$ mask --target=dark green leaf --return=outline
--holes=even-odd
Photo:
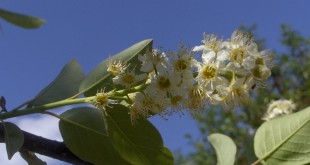
[[[80,108],[74,108],[63,113],[61,116],[65,120],[60,120],[59,125],[60,131],[62,136],[64,140],[65,145],[76,155],[82,159],[89,162],[96,164],[129,164],[121,158],[115,150],[107,136],[105,125],[102,112],[97,109],[89,107],[82,107]]]
[[[0,18],[2,18],[7,21],[13,24],[23,28],[32,29],[37,28],[44,24],[45,22],[44,20],[34,17],[26,15],[16,13],[8,11],[1,9],[0,10]]]
[[[233,165],[235,160],[236,150],[236,146],[230,137],[227,136],[222,134],[216,133],[215,134],[211,134],[208,138],[208,139],[214,148],[216,152],[217,158],[217,165]]]
[[[310,145],[309,141],[310,137],[310,107],[293,114],[276,118],[262,124],[257,131],[255,135],[254,141],[254,145],[255,153],[257,157],[264,160],[268,165],[279,164],[283,165],[300,164],[310,164]]]
[[[78,93],[78,89],[81,81],[82,81],[83,77],[83,72],[81,67],[77,61],[75,60],[71,60],[70,62],[66,64],[54,81],[53,81],[46,87],[28,104],[29,106],[33,105],[34,106],[41,105],[53,102],[62,100],[70,97]]]
[[[139,120],[136,125],[132,125],[130,118],[128,114],[128,108],[124,106],[120,105],[114,105],[112,109],[108,107],[108,116],[106,116],[108,133],[112,143],[122,158],[133,164],[144,165],[169,165],[173,164],[173,159],[172,155],[168,149],[164,148],[162,139],[160,134],[157,130],[151,123],[146,120]]]
[[[4,128],[4,135],[6,147],[8,158],[9,159],[11,159],[15,153],[19,151],[21,148],[24,142],[24,136],[23,132],[19,129],[19,127],[12,123],[8,122],[4,122],[3,124]]]
[[[147,51],[145,50],[150,50],[152,45],[152,41],[153,40],[149,39],[148,40],[144,40],[140,42],[113,56],[103,61],[94,68],[85,78],[82,82],[80,86],[80,93],[84,93],[87,96],[91,96],[96,94],[97,90],[104,88],[107,90],[111,90],[112,88],[112,81],[110,75],[107,70],[107,65],[109,61],[118,60],[120,60],[129,64],[132,64],[132,66],[137,62],[137,58],[139,54],[143,54]]]

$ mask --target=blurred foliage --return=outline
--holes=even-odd
[[[34,29],[38,28],[44,24],[45,24],[45,20],[35,17],[23,14],[13,12],[5,10],[0,8],[0,18],[1,18],[10,23],[16,26],[27,29]]]
[[[230,111],[225,111],[218,107],[211,107],[209,111],[197,117],[197,121],[200,132],[200,137],[197,139],[192,138],[189,134],[185,136],[189,141],[189,145],[193,147],[194,151],[185,155],[178,151],[175,154],[175,164],[192,165],[197,165],[216,164],[216,157],[214,149],[211,146],[207,139],[208,135],[215,133],[222,133],[227,135],[233,139],[237,146],[237,154],[235,164],[248,164],[252,163],[257,159],[254,153],[253,144],[254,135],[257,128],[264,122],[261,119],[267,108],[268,103],[273,100],[284,99],[292,99],[296,104],[298,110],[309,106],[310,100],[310,81],[309,77],[310,71],[310,38],[305,37],[288,25],[282,24],[281,29],[282,33],[280,37],[281,43],[285,49],[282,53],[275,50],[273,50],[275,65],[272,70],[272,74],[264,88],[259,89],[255,87],[255,91],[251,93],[251,100],[248,104]],[[250,33],[254,38],[256,43],[258,43],[260,50],[265,49],[265,40],[257,37],[255,25],[249,27],[241,26],[240,30]]]

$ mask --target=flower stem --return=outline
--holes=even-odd
[[[30,114],[41,113],[47,110],[51,109],[68,105],[78,104],[87,103],[91,103],[91,101],[96,97],[94,96],[90,96],[92,97],[80,98],[72,99],[59,101],[47,104],[44,105],[31,108],[27,108],[22,110],[14,111],[8,111],[10,112],[0,114],[0,119],[6,119]]]

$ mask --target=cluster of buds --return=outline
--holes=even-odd
[[[271,74],[272,60],[270,51],[259,51],[251,36],[248,36],[237,30],[233,32],[230,39],[225,40],[221,39],[214,35],[204,35],[203,44],[192,49],[188,48],[184,46],[180,46],[177,52],[170,52],[166,53],[155,49],[137,57],[141,62],[141,66],[134,66],[134,68],[129,69],[128,65],[120,62],[111,62],[108,68],[113,71],[113,81],[116,85],[120,85],[130,89],[138,85],[146,85],[142,90],[127,94],[127,101],[132,121],[134,121],[138,118],[146,118],[154,114],[158,114],[162,116],[169,115],[174,112],[178,112],[182,113],[181,110],[187,110],[192,113],[203,112],[209,104],[220,105],[226,109],[231,109],[247,101],[249,97],[249,91],[255,87],[261,87]],[[137,75],[136,68],[140,70]]]

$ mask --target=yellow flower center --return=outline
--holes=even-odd
[[[215,77],[216,77],[217,73],[217,71],[215,67],[214,66],[206,65],[208,66],[204,66],[201,73],[202,73],[202,78],[205,79],[211,79]]]
[[[178,71],[182,71],[186,69],[187,68],[187,64],[186,61],[179,59],[180,60],[176,61],[175,65],[175,69]]]
[[[229,58],[230,61],[236,62],[240,64],[241,64],[244,59],[248,56],[246,52],[243,47],[239,47],[237,48],[232,50],[232,51]]]
[[[255,60],[255,64],[258,65],[265,65],[264,59],[262,58],[258,58]]]
[[[157,83],[159,88],[162,89],[166,89],[170,87],[171,85],[170,80],[168,78],[161,76],[163,77],[159,77]]]
[[[218,52],[220,49],[220,44],[215,40],[211,41],[207,44],[207,48],[208,47],[214,51],[214,52]]]
[[[97,93],[96,96],[96,104],[101,105],[99,106],[105,107],[108,103],[108,96],[104,93]]]

